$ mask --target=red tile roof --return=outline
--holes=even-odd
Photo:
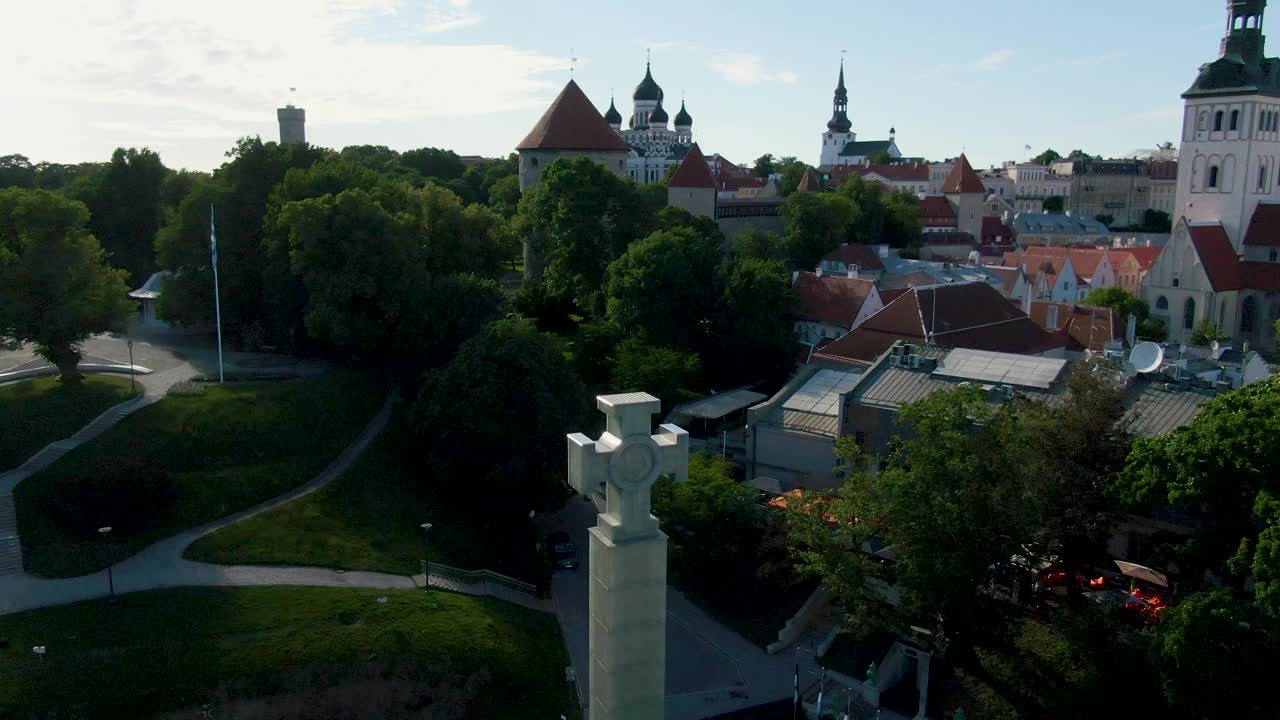
[[[1086,349],[1101,353],[1111,341],[1123,341],[1126,335],[1126,320],[1110,308],[1037,301],[1032,301],[1030,316],[1039,326],[1058,336],[1068,350],[1082,352]],[[1049,327],[1048,317],[1050,307],[1057,307],[1056,327]]]
[[[570,80],[526,137],[516,146],[517,150],[629,151],[630,147],[607,122],[574,81]]]
[[[1252,261],[1239,262],[1243,287],[1251,289],[1273,291],[1280,291],[1280,263]]]
[[[1068,257],[1067,253],[1034,253],[1032,248],[1028,248],[1027,253],[1013,252],[1005,252],[1003,265],[1008,266],[1021,267],[1026,275],[1033,276],[1039,273],[1045,273],[1054,277],[1060,275]],[[1076,272],[1077,281],[1083,280],[1078,272]],[[1035,247],[1036,252],[1045,248]]]
[[[940,195],[931,195],[921,199],[919,206],[919,215],[923,227],[956,227],[957,223],[954,210],[945,197]]]
[[[985,193],[985,187],[977,174],[963,153],[955,163],[943,186],[942,191],[947,194],[958,193],[964,194],[975,193]]]
[[[705,188],[714,189],[718,186],[704,155],[696,142],[694,143],[677,169],[668,182],[668,187],[693,188]]]
[[[1191,242],[1199,257],[1213,290],[1217,292],[1240,289],[1241,283],[1239,259],[1224,228],[1219,223],[1210,225],[1189,225],[1189,231]]]
[[[820,276],[811,272],[799,272],[792,284],[799,302],[795,312],[800,319],[850,328],[869,296],[877,292],[874,281],[864,279],[853,279],[846,276],[827,274]]]
[[[929,166],[925,163],[903,163],[897,164],[841,165],[831,168],[831,174],[833,178],[843,178],[854,174],[863,176],[873,173],[890,181],[914,181],[927,182],[929,178]]]
[[[1280,246],[1280,204],[1266,203],[1259,203],[1255,209],[1243,241],[1243,245],[1258,246]]]
[[[754,175],[749,171],[743,169],[728,159],[718,153],[714,153],[708,159],[708,163],[712,168],[714,174],[720,179],[729,178],[754,178]]]
[[[719,189],[725,191],[731,191],[735,192],[745,188],[763,188],[766,182],[762,179],[751,176],[729,176],[721,175],[718,180]]]
[[[1063,341],[1045,331],[987,283],[973,282],[910,288],[858,327],[815,354],[813,358],[858,365],[869,365],[898,340],[925,341],[927,336],[935,346],[947,348],[959,347],[1000,352],[1035,354],[1063,345]]]
[[[797,187],[797,191],[804,192],[817,192],[821,191],[821,186],[817,178],[811,168],[806,167]]]
[[[909,291],[910,287],[903,287],[901,288],[896,288],[888,289],[880,288],[879,292],[882,302],[887,305]]]
[[[857,265],[861,270],[876,271],[885,270],[876,246],[848,243],[832,251],[823,257],[823,261],[835,261],[850,265]]]
[[[1091,278],[1097,271],[1098,267],[1106,257],[1108,251],[1089,247],[1072,247],[1068,248],[1047,246],[1027,246],[1025,250],[1026,255],[1045,256],[1061,259],[1069,257],[1078,275],[1085,278]]]
[[[1143,271],[1149,271],[1162,251],[1164,247],[1129,247],[1109,251],[1113,254],[1112,262],[1113,266],[1118,265],[1123,261],[1123,255],[1129,255],[1134,257]]]
[[[992,244],[997,242],[998,237],[1000,244],[1012,246],[1014,244],[1012,230],[998,217],[984,217],[981,232],[981,242],[984,244]]]

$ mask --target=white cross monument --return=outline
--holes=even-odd
[[[657,435],[650,435],[651,416],[660,410],[660,400],[644,392],[597,396],[597,407],[607,415],[606,432],[596,441],[580,433],[568,434],[568,481],[575,490],[588,496],[605,486],[606,511],[598,516],[597,526],[590,529],[589,558],[590,665],[589,670],[590,720],[660,720],[664,715],[667,540],[650,510],[652,484],[663,473],[680,482],[688,477],[688,432],[674,425],[662,424]]]

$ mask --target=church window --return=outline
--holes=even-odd
[[[1212,166],[1209,170],[1208,188],[1218,188],[1219,170],[1217,166]]]
[[[1229,130],[1234,131],[1238,129],[1239,117],[1239,110],[1233,110],[1231,114],[1230,119]]]
[[[1267,185],[1266,180],[1266,175],[1267,169],[1265,164],[1261,164],[1258,169],[1257,189],[1260,193],[1265,190]]]
[[[1194,328],[1195,314],[1195,302],[1193,298],[1187,298],[1184,304],[1183,321],[1184,329],[1191,330]]]
[[[1213,131],[1221,131],[1223,126],[1224,115],[1224,111],[1217,111],[1214,116],[1214,124]]]
[[[1177,288],[1180,286],[1180,282],[1179,278],[1175,277],[1172,280],[1172,287]]]
[[[1243,334],[1251,334],[1254,330],[1255,320],[1257,313],[1256,301],[1254,297],[1250,296],[1243,301],[1240,318],[1240,332]]]
[[[536,157],[532,157],[531,156],[530,161],[531,166],[536,167],[538,163]]]
[[[1156,306],[1156,311],[1168,311],[1168,301],[1165,296],[1161,296],[1157,299]]]

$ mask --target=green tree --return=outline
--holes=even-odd
[[[1222,332],[1218,325],[1205,318],[1200,322],[1191,336],[1190,341],[1193,345],[1208,346],[1215,342],[1229,339],[1229,336]]]
[[[1082,305],[1111,308],[1127,319],[1130,315],[1135,317],[1137,323],[1136,334],[1140,337],[1161,341],[1167,335],[1167,328],[1163,322],[1151,317],[1149,305],[1146,301],[1136,297],[1123,288],[1112,286],[1091,291],[1082,301]]]
[[[918,245],[923,241],[918,198],[908,191],[892,191],[882,195],[881,199],[885,210],[885,215],[882,238],[886,242],[895,247],[905,247]]]
[[[638,337],[630,337],[618,344],[615,352],[612,376],[612,392],[647,392],[659,398],[663,412],[667,412],[680,403],[698,396],[704,388],[701,371],[701,360],[697,354],[663,346],[653,345]]]
[[[700,215],[695,215],[684,209],[672,206],[663,208],[657,215],[657,230],[690,230],[697,233],[703,242],[718,248],[724,247],[725,239],[719,225],[714,219]]]
[[[1152,209],[1148,209],[1144,211],[1143,222],[1143,228],[1149,231],[1167,233],[1171,231],[1172,223],[1172,219],[1169,213],[1164,211]]]
[[[1089,154],[1079,149],[1074,149],[1067,155],[1067,159],[1076,160],[1091,160],[1095,158],[1095,156]]]
[[[393,178],[416,184],[421,184],[422,178],[417,171],[404,164],[398,152],[383,145],[355,145],[342,148],[338,156],[342,160],[366,168],[384,177]]]
[[[427,147],[407,151],[400,155],[399,160],[402,164],[415,171],[424,178],[433,178],[443,182],[461,178],[467,169],[465,165],[457,154],[450,150]]]
[[[603,288],[609,264],[619,257],[633,241],[652,231],[659,206],[654,204],[657,195],[651,195],[631,182],[622,179],[592,160],[584,157],[557,161],[546,168],[538,185],[528,190],[521,199],[514,226],[517,234],[528,242],[532,251],[545,259],[544,281],[549,295],[572,300],[583,311],[595,315],[603,311]]]
[[[794,193],[783,202],[781,212],[786,230],[785,245],[788,258],[793,267],[812,268],[829,252],[837,247],[847,239],[856,214],[854,202],[843,194],[829,193]]]
[[[626,331],[643,333],[649,339],[684,349],[693,349],[701,346],[720,291],[716,269],[721,257],[719,245],[689,228],[679,228],[671,230],[660,230],[632,244],[620,258],[610,265],[607,292],[607,317]]]
[[[1043,165],[1047,165],[1061,158],[1061,155],[1052,149],[1050,148],[1034,157],[1029,161],[1034,164]]]
[[[789,376],[795,365],[800,348],[794,337],[790,315],[797,301],[789,277],[781,262],[749,258],[721,264],[722,291],[713,325],[709,344],[702,354],[709,376],[726,385],[754,382],[777,383]],[[741,359],[750,357],[752,362],[744,363]]]
[[[163,217],[162,190],[169,171],[156,153],[148,149],[117,148],[110,161],[95,172],[72,183],[68,190],[70,196],[85,203],[90,211],[90,229],[107,253],[112,264],[129,272],[128,281],[136,286],[145,282],[156,269],[154,242]]]
[[[883,165],[890,164],[893,162],[893,158],[885,149],[872,154],[869,159],[870,164],[877,165]]]
[[[1065,199],[1061,196],[1056,195],[1045,198],[1042,203],[1042,208],[1043,212],[1048,213],[1060,214],[1064,212],[1065,208]]]
[[[509,219],[513,217],[516,213],[521,195],[519,184],[519,179],[517,175],[509,175],[495,181],[489,189],[488,200],[489,206],[504,217]]]
[[[749,225],[735,237],[732,243],[732,258],[737,259],[752,258],[770,261],[785,261],[786,253],[782,237],[776,233]]]
[[[753,168],[753,174],[758,178],[767,180],[769,176],[778,171],[778,164],[772,154],[765,154],[756,159]]]
[[[490,323],[482,332],[464,343],[447,367],[426,373],[413,410],[423,458],[432,464],[431,482],[458,499],[484,498],[485,505],[500,516],[522,516],[530,510],[558,509],[566,494],[564,479],[565,434],[587,427],[589,404],[586,390],[564,356],[560,340],[540,332],[526,319],[505,319]]]
[[[33,188],[36,184],[36,173],[29,159],[25,156],[18,154],[0,156],[0,189],[11,187],[26,188]]]
[[[132,309],[124,272],[110,267],[99,244],[87,228],[90,213],[84,205],[46,190],[0,189],[0,341],[33,343],[38,353],[59,369],[63,383],[78,384],[80,377],[76,367],[82,355],[78,345],[94,333],[120,328]]]
[[[779,194],[784,197],[788,196],[795,191],[806,170],[811,170],[810,166],[793,158],[788,158],[778,167],[782,177],[779,183]]]

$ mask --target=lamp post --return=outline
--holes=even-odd
[[[127,345],[129,353],[130,374],[131,388],[131,394],[136,393],[136,383],[135,379],[136,373],[134,368],[133,351],[133,343],[132,339],[127,339]]]
[[[422,572],[424,576],[424,591],[429,591],[430,586],[429,577],[429,543],[428,539],[429,532],[433,525],[429,523],[422,523],[420,526],[424,533],[423,558],[421,562]]]
[[[109,563],[107,568],[109,584],[109,597],[114,598],[114,586],[112,565],[110,563],[110,556],[108,540],[108,535],[112,528],[111,526],[99,527],[98,531],[104,539],[104,545],[108,550],[108,561]]]

